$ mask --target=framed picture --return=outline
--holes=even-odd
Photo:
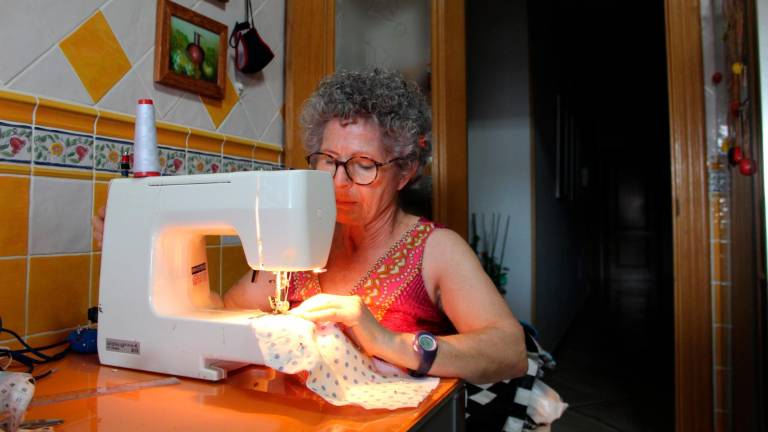
[[[227,43],[227,26],[169,0],[157,0],[154,77],[155,82],[185,90],[216,99],[222,99],[224,95],[226,71]]]

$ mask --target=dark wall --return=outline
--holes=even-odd
[[[539,0],[528,2],[535,155],[535,322],[545,346],[552,349],[562,335],[589,294],[607,296],[608,264],[612,232],[607,229],[613,203],[609,202],[605,192],[610,189],[608,172],[621,172],[623,168],[643,170],[647,175],[654,220],[660,240],[654,247],[652,259],[659,282],[655,293],[661,307],[671,313],[672,286],[671,233],[671,192],[663,0],[641,2]],[[560,146],[558,142],[558,99],[560,104]],[[560,198],[556,197],[559,179]]]

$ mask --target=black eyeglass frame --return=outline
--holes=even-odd
[[[397,161],[407,159],[402,157],[393,158],[385,162],[380,162],[366,156],[355,156],[351,157],[345,161],[340,161],[333,156],[324,152],[315,152],[306,156],[305,159],[309,166],[312,166],[310,159],[316,155],[324,155],[334,162],[334,169],[331,175],[334,178],[339,166],[344,166],[345,173],[350,180],[356,184],[362,186],[366,186],[375,182],[378,177],[379,168],[390,164]],[[373,163],[376,168],[376,171],[372,180],[367,183],[360,183],[354,180],[348,169],[348,162],[354,159],[364,159]]]

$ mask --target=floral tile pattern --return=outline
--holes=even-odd
[[[207,174],[220,172],[221,168],[221,157],[218,155],[188,151],[188,174]]]
[[[0,122],[0,161],[6,161],[24,163],[31,161],[32,131],[31,127],[23,125],[16,125],[8,123]]]
[[[181,175],[186,174],[185,161],[185,151],[161,146],[159,149],[159,162],[161,169],[161,175],[165,176],[174,175]]]
[[[271,171],[282,170],[283,166],[266,163],[260,162],[254,162],[253,166],[253,170],[260,171]]]
[[[252,170],[252,161],[245,159],[239,159],[235,158],[225,157],[223,163],[223,172],[231,172],[248,171]]]
[[[93,140],[91,137],[74,133],[40,128],[36,128],[34,135],[34,161],[39,164],[46,165],[60,166],[74,168],[91,168],[93,165]]]
[[[133,152],[133,147],[129,142],[105,138],[97,137],[94,154],[95,160],[95,169],[100,171],[119,172],[121,156],[125,150],[131,155]]]

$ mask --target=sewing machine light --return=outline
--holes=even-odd
[[[328,270],[325,268],[316,268],[312,270],[312,272],[317,274],[324,273]]]

